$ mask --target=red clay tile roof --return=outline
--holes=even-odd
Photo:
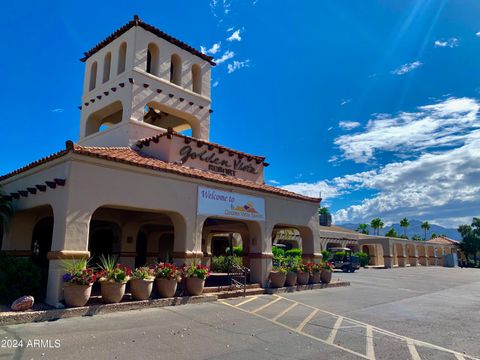
[[[141,149],[144,146],[149,146],[151,142],[158,142],[161,138],[166,137],[169,139],[173,136],[184,139],[186,143],[195,142],[199,142],[206,145],[210,147],[214,147],[218,149],[222,152],[233,153],[244,157],[250,160],[256,160],[258,164],[263,162],[264,166],[270,165],[264,161],[265,157],[253,155],[222,146],[218,144],[203,140],[184,135],[179,133],[172,130],[172,128],[168,128],[167,132],[164,132],[154,136],[142,139],[136,142],[136,146]]]
[[[439,237],[434,238],[427,241],[425,242],[431,244],[450,245],[458,245],[459,243],[460,242],[448,238],[443,236],[439,236]]]
[[[0,176],[1,181],[40,165],[61,157],[69,153],[78,154],[126,164],[179,175],[243,188],[277,195],[305,201],[319,203],[322,199],[304,196],[278,188],[263,184],[259,184],[249,181],[197,169],[191,168],[176,164],[165,162],[155,158],[149,157],[137,150],[127,147],[96,147],[82,146],[75,144],[68,140],[66,144],[66,149],[34,162],[26,166],[7,174]]]
[[[84,62],[90,57],[126,32],[133,27],[136,26],[142,27],[144,29],[185,50],[199,57],[208,62],[212,65],[216,65],[211,56],[206,55],[185,43],[165,33],[159,29],[140,20],[138,16],[134,14],[134,19],[130,21],[126,24],[117,30],[90,50],[84,53],[84,57],[80,60]]]

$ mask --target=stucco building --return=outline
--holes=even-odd
[[[79,142],[67,141],[64,149],[0,177],[0,183],[16,211],[9,231],[4,231],[0,249],[11,255],[32,257],[48,270],[46,301],[53,305],[62,299],[62,259],[92,257],[94,262],[101,253],[119,254],[121,263],[132,266],[145,264],[157,260],[171,260],[179,264],[195,261],[208,264],[212,250],[212,239],[219,234],[233,234],[242,241],[244,252],[244,262],[251,270],[251,281],[265,284],[272,264],[272,239],[281,229],[293,229],[301,239],[304,257],[310,260],[321,259],[321,245],[318,218],[319,199],[299,195],[264,184],[265,158],[224,147],[209,141],[211,107],[210,76],[213,59],[136,17],[84,54],[85,74],[81,107]],[[191,131],[191,137],[184,132]]]

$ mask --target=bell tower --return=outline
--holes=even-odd
[[[81,109],[80,144],[92,146],[129,146],[140,139],[156,135],[171,128],[178,132],[191,129],[191,136],[203,140],[209,140],[209,133],[211,108],[210,89],[211,66],[215,65],[212,58],[150,25],[143,22],[135,15],[133,19],[86,53],[81,61],[85,63],[85,73]]]

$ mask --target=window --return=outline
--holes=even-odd
[[[148,45],[147,52],[147,62],[146,71],[151,74],[158,76],[159,74],[159,50],[158,48],[155,44],[151,43]]]
[[[170,77],[170,81],[175,84],[182,86],[181,82],[182,74],[182,62],[180,56],[174,53],[171,57]]]
[[[117,75],[122,73],[125,71],[126,61],[127,44],[124,42],[119,46],[118,58]]]
[[[103,83],[106,83],[110,78],[111,59],[111,53],[109,52],[105,55],[104,59],[103,74]]]
[[[196,93],[201,94],[202,92],[202,75],[200,66],[198,64],[194,64],[192,67],[192,91]]]
[[[94,89],[96,85],[97,69],[97,63],[96,61],[92,63],[90,73],[89,91],[90,91]]]

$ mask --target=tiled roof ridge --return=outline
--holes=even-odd
[[[190,142],[199,142],[208,146],[212,146],[224,152],[231,152],[249,158],[254,159],[260,162],[263,162],[266,167],[270,165],[264,161],[267,157],[261,156],[253,155],[217,144],[206,140],[199,139],[181,134],[175,131],[171,128],[167,128],[167,132],[163,132],[156,135],[141,139],[136,142],[136,146],[140,148],[140,149],[144,146],[148,146],[152,142],[158,142],[159,139],[163,137],[171,138],[173,136],[179,137],[189,141]]]
[[[169,35],[157,28],[153,26],[142,21],[138,16],[139,15],[134,15],[134,18],[124,25],[115,31],[87,52],[84,52],[84,57],[80,59],[83,63],[90,57],[126,32],[131,28],[135,26],[139,26],[148,31],[179,47],[199,57],[208,62],[212,65],[216,65],[212,57],[202,53],[196,49],[185,43]]]
[[[141,151],[133,149],[130,147],[95,147],[79,145],[69,140],[66,143],[66,149],[60,151],[36,161],[0,177],[0,181],[8,178],[63,156],[69,153],[73,153],[81,155],[89,156],[154,170],[161,171],[187,177],[195,178],[216,183],[225,184],[271,194],[293,198],[300,200],[312,202],[320,202],[322,199],[305,196],[298,194],[279,188],[264,184],[258,184],[250,181],[207,172],[199,169],[191,168],[176,164],[170,163],[154,158],[145,156]],[[143,163],[136,161],[135,156],[138,156],[145,160]],[[109,151],[125,152],[116,155],[108,154]]]

